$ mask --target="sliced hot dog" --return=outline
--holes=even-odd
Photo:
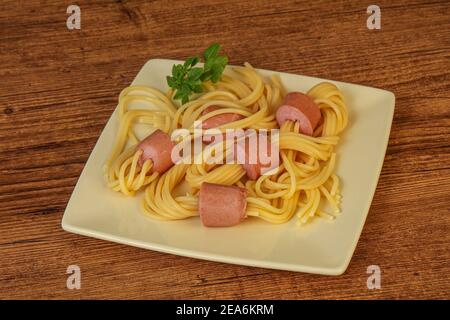
[[[223,113],[225,114],[220,114],[212,117],[202,122],[202,128],[205,129],[215,128],[221,125],[232,122],[240,120],[244,118],[244,116],[240,114],[232,113]],[[202,116],[210,112],[212,112],[221,109],[221,106],[212,105],[208,107],[201,113]]]
[[[230,186],[215,184],[204,182],[201,186],[199,196],[199,200],[198,205],[200,217],[203,225],[207,227],[226,227],[236,225],[246,218],[246,207],[247,203],[246,199],[247,195],[247,190],[236,186]]]
[[[300,92],[290,92],[285,97],[283,104],[277,109],[276,116],[277,121],[280,127],[286,120],[299,121],[301,132],[304,134],[312,136],[315,129],[321,118],[321,113],[319,107],[314,102],[312,98]]]
[[[241,164],[246,171],[247,177],[251,180],[257,180],[266,170],[270,170],[278,167],[279,163],[279,154],[272,157],[272,152],[276,152],[271,142],[267,138],[267,157],[270,158],[270,162],[267,164],[265,159],[264,164],[260,156],[260,140],[258,134],[258,143],[254,144],[251,143],[248,138],[245,141],[245,146],[243,146],[238,143],[236,145],[236,154],[239,159],[244,159],[244,163]],[[252,157],[251,153],[255,153]]]
[[[142,166],[146,160],[150,159],[153,163],[152,170],[161,174],[168,170],[173,164],[171,157],[171,153],[175,143],[171,141],[170,136],[161,130],[158,129],[151,134],[139,143],[136,149],[144,151],[139,159],[139,165]]]

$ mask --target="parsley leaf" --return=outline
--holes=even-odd
[[[182,104],[188,102],[189,98],[192,93],[199,93],[203,92],[202,82],[211,81],[215,83],[219,81],[222,74],[228,62],[228,57],[218,55],[220,48],[220,44],[214,43],[207,48],[203,53],[204,61],[204,67],[194,67],[200,62],[200,58],[197,56],[188,58],[183,64],[173,65],[172,70],[172,75],[167,77],[167,84],[176,91],[174,97],[177,100],[181,100]]]
[[[218,56],[217,55],[220,49],[220,45],[216,43],[214,43],[204,51],[204,56],[206,61],[212,57]]]

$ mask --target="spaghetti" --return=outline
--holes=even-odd
[[[248,190],[246,216],[256,217],[271,223],[286,223],[296,214],[299,223],[303,224],[315,217],[333,220],[340,211],[341,198],[339,180],[335,173],[336,161],[335,148],[339,140],[339,135],[345,128],[348,122],[348,115],[343,95],[335,85],[327,82],[319,83],[307,92],[320,109],[322,119],[311,137],[301,133],[299,122],[287,121],[279,128],[275,116],[276,110],[287,93],[278,77],[265,79],[247,63],[243,67],[233,68],[233,75],[223,75],[218,83],[207,82],[203,83],[205,91],[193,100],[177,107],[172,98],[173,92],[164,93],[151,87],[131,86],[122,91],[119,98],[118,117],[120,123],[115,145],[105,166],[105,174],[109,188],[132,197],[138,191],[144,189],[143,211],[155,219],[172,220],[184,219],[198,215],[198,198],[200,187],[204,182],[238,186]],[[217,127],[222,133],[227,129],[280,129],[279,144],[281,162],[277,171],[267,175],[262,175],[256,180],[247,180],[243,166],[236,164],[209,164],[205,161],[193,164],[178,163],[162,174],[152,171],[153,163],[148,159],[140,166],[138,160],[142,153],[136,146],[139,141],[134,131],[135,124],[140,123],[148,124],[169,134],[176,129],[186,129],[193,132],[198,121],[204,121],[218,115],[232,113],[241,115],[240,119]],[[146,104],[146,109],[130,109],[129,104],[134,101]],[[183,183],[188,185],[189,191],[183,195],[176,191],[178,186]],[[222,108],[204,114],[204,110],[211,106],[218,106]],[[199,154],[207,159],[209,155]],[[202,153],[209,152],[207,147]]]

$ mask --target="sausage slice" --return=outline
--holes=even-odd
[[[215,128],[221,125],[232,122],[240,120],[244,118],[244,116],[240,114],[232,113],[223,113],[225,114],[220,114],[212,117],[202,122],[202,128],[205,129]],[[202,116],[210,112],[217,111],[215,110],[219,110],[223,107],[212,105],[208,107],[201,113]]]
[[[246,204],[247,190],[236,186],[228,186],[203,182],[200,188],[198,207],[201,220],[203,225],[207,227],[226,227],[236,225],[246,218]]]
[[[277,109],[276,116],[277,121],[280,127],[286,120],[299,121],[301,132],[304,134],[312,136],[315,129],[321,118],[321,113],[319,107],[314,102],[312,98],[300,92],[290,92],[285,97],[283,104]]]
[[[275,151],[272,144],[267,138],[267,157],[271,159],[269,163],[264,163],[260,157],[260,144],[261,142],[258,134],[258,143],[252,145],[248,138],[247,138],[245,142],[245,146],[243,146],[238,143],[236,145],[236,155],[239,159],[243,159],[244,163],[241,164],[246,171],[247,177],[251,180],[256,180],[266,171],[274,168],[278,166],[279,162],[279,155],[272,155],[272,152],[276,152]],[[255,153],[255,155],[251,155],[250,152]]]
[[[171,142],[170,136],[161,130],[158,129],[151,134],[139,143],[136,150],[142,150],[143,152],[138,162],[141,167],[146,160],[150,159],[153,163],[153,171],[159,172],[161,174],[168,170],[169,168],[173,166],[171,155],[172,150],[175,144],[172,140]]]

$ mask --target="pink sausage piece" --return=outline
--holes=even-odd
[[[202,128],[205,129],[215,128],[221,125],[232,122],[240,120],[244,118],[244,116],[239,114],[233,113],[227,113],[223,114],[220,114],[212,117],[202,122]],[[215,110],[219,110],[223,107],[212,105],[208,107],[201,113],[202,116],[210,112],[217,111]]]
[[[286,96],[282,105],[277,109],[276,116],[277,121],[280,127],[286,120],[299,121],[301,132],[304,134],[312,136],[315,129],[321,118],[321,113],[319,107],[314,102],[312,98],[300,92],[289,92]]]
[[[205,182],[201,184],[198,206],[201,220],[203,225],[207,227],[227,227],[236,225],[246,218],[246,207],[247,203],[246,199],[247,195],[247,190],[236,186],[230,186],[215,184]]]
[[[273,163],[271,155],[272,155],[272,146],[271,142],[267,139],[267,156],[271,159],[272,162],[266,164],[266,163],[263,164],[260,158],[259,149],[259,141],[256,146],[252,146],[247,138],[244,149],[240,144],[236,144],[236,155],[245,161],[242,165],[246,172],[247,177],[251,180],[257,180],[263,173],[263,169],[270,170],[273,166],[277,166],[279,162],[277,163]],[[250,156],[250,151],[256,154],[256,158]],[[279,161],[279,154],[278,159]]]
[[[271,168],[271,164],[262,164],[258,153],[257,159],[257,163],[252,164],[247,161],[243,165],[243,166],[246,171],[247,177],[251,180],[257,180],[263,173],[262,171],[265,169],[269,169]],[[271,145],[269,141],[268,144],[267,150],[269,150],[269,156],[271,153],[271,148],[270,150]],[[248,153],[246,155],[246,159],[250,159]],[[246,148],[247,150],[246,151],[248,152],[248,148]]]
[[[170,136],[161,130],[158,129],[151,134],[139,143],[136,150],[142,150],[143,152],[138,162],[141,167],[146,160],[150,159],[153,163],[152,170],[161,174],[168,170],[173,164],[171,157],[171,153],[175,143],[171,141]]]

